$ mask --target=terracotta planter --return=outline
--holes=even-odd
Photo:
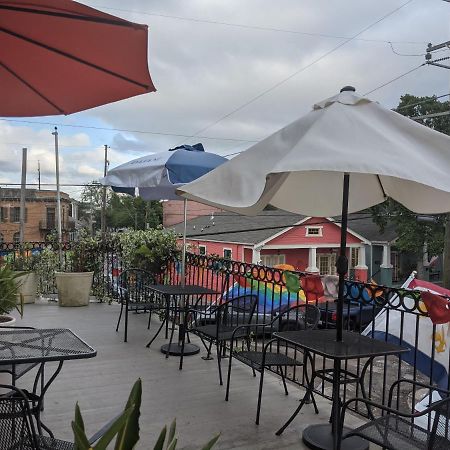
[[[58,291],[58,300],[59,306],[85,306],[89,305],[90,292],[92,285],[94,272],[74,272],[70,273],[60,272],[55,272],[56,279],[56,283]]]
[[[36,298],[37,288],[37,278],[35,272],[24,272],[24,274],[15,279],[19,286],[19,293],[23,295],[24,303],[34,303]],[[20,303],[20,298],[18,298],[18,303]]]

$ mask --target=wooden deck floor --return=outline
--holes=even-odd
[[[142,450],[152,448],[158,434],[162,427],[176,417],[180,449],[198,449],[216,433],[222,432],[216,449],[262,450],[267,449],[305,449],[301,441],[301,430],[309,424],[327,421],[331,404],[318,396],[319,415],[314,414],[312,406],[308,404],[281,437],[275,436],[275,432],[297,405],[303,390],[291,385],[289,396],[285,396],[280,380],[271,374],[265,378],[261,423],[258,427],[254,423],[259,378],[254,378],[249,369],[238,362],[234,363],[230,402],[224,402],[225,386],[219,386],[216,360],[205,361],[198,355],[186,357],[184,370],[178,371],[178,358],[172,357],[165,359],[158,349],[164,341],[163,332],[150,350],[144,347],[150,335],[146,328],[147,314],[130,314],[129,342],[124,344],[122,333],[116,333],[115,328],[119,307],[114,305],[90,303],[89,307],[73,308],[62,308],[46,301],[26,306],[24,319],[17,324],[39,327],[61,327],[70,328],[98,351],[98,356],[90,360],[67,361],[46,397],[44,420],[59,438],[72,439],[70,424],[73,417],[75,403],[79,401],[89,433],[96,431],[123,407],[132,384],[140,376],[143,382],[143,395],[141,413],[141,441],[137,448]],[[30,383],[30,377],[23,377],[18,384],[25,386]]]

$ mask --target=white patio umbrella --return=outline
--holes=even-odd
[[[100,183],[111,187],[117,192],[123,192],[134,195],[135,188],[139,188],[139,195],[145,200],[182,200],[175,192],[177,188],[205,174],[228,160],[224,157],[204,150],[203,145],[199,143],[192,146],[188,145],[183,145],[170,150],[147,155],[127,162],[109,171],[106,177],[101,179]],[[181,282],[184,287],[185,281],[186,226],[187,216],[187,200],[184,198],[184,218],[183,249],[181,269]]]
[[[342,340],[342,327],[344,279],[348,267],[346,249],[347,214],[381,203],[389,196],[416,213],[440,213],[450,211],[450,137],[430,129],[355,93],[353,87],[344,87],[339,94],[315,105],[311,112],[253,146],[233,159],[198,179],[178,189],[178,193],[186,198],[245,215],[256,215],[269,204],[287,211],[313,216],[326,217],[342,214],[340,254],[337,265],[339,276],[339,291],[337,309],[337,341]]]

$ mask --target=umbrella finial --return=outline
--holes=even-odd
[[[354,92],[356,91],[355,87],[351,86],[344,86],[340,91],[341,93],[346,91],[350,91]]]

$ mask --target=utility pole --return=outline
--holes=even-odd
[[[101,232],[103,240],[105,238],[106,228],[106,186],[103,186],[102,195],[102,200],[101,221]],[[108,146],[104,145],[104,176],[105,178],[107,174],[108,162],[107,156]]]
[[[445,288],[450,288],[450,212],[446,214],[446,219],[444,239],[443,266],[443,284]],[[450,69],[450,66],[447,61],[450,61],[450,57],[445,57],[434,60],[432,58],[432,52],[446,47],[450,49],[450,40],[436,45],[429,43],[427,47],[425,56],[426,64],[435,66],[447,69]],[[446,63],[442,65],[442,61],[446,61]],[[443,0],[447,2],[450,2],[450,0]]]
[[[19,240],[22,248],[24,241],[25,219],[25,207],[26,185],[26,181],[27,159],[27,148],[22,148],[22,164],[21,183],[20,206],[20,217]]]
[[[40,166],[40,162],[38,159],[38,190],[41,190],[41,175]]]

